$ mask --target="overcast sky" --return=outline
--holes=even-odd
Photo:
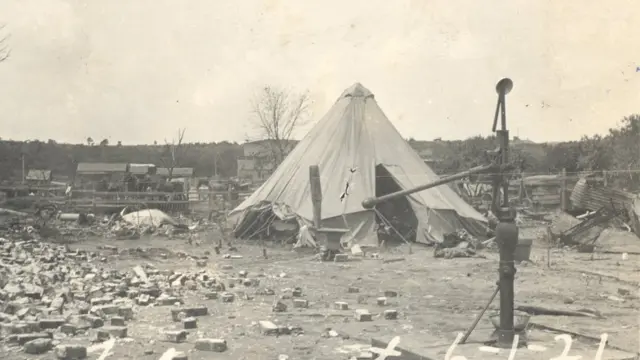
[[[511,77],[516,85],[507,102],[513,133],[539,142],[579,138],[582,134],[604,133],[626,115],[640,111],[640,21],[640,2],[629,0],[511,0],[390,0],[261,0],[222,1],[218,0],[0,0],[0,23],[6,23],[5,33],[10,33],[11,58],[0,65],[0,117],[3,139],[49,139],[78,143],[89,137],[127,144],[159,142],[174,135],[178,127],[187,127],[185,141],[243,141],[250,132],[250,98],[265,85],[285,86],[296,91],[309,90],[313,101],[313,119],[321,118],[344,89],[358,81],[371,90],[385,113],[404,136],[419,139],[457,139],[489,133],[496,100],[493,84],[503,76]]]

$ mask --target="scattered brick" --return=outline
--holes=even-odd
[[[130,320],[133,319],[133,315],[134,315],[132,306],[125,305],[124,306],[120,306],[118,309],[118,315],[126,320]]]
[[[221,298],[223,303],[230,303],[234,301],[235,297],[233,293],[230,293],[226,292],[224,293],[223,293]]]
[[[24,344],[23,349],[25,353],[34,355],[43,354],[47,352],[52,349],[53,345],[51,339],[39,338],[40,339],[35,339],[28,342]]]
[[[164,331],[163,332],[163,336],[165,341],[176,343],[180,343],[185,342],[188,334],[186,331],[182,330],[166,330]]]
[[[275,295],[275,291],[271,289],[267,288],[263,289],[261,289],[256,291],[256,295],[264,295],[266,296]]]
[[[178,315],[181,313],[183,313],[185,317],[193,317],[204,316],[208,315],[208,308],[204,306],[199,306],[195,307],[188,307],[173,309],[171,311],[172,320],[176,322],[182,320]]]
[[[272,307],[272,311],[275,312],[286,312],[287,310],[287,305],[280,301],[276,300],[273,305]]]
[[[308,300],[304,299],[295,299],[293,300],[294,308],[307,308],[308,306]]]
[[[60,331],[65,334],[69,336],[73,336],[78,332],[78,328],[75,325],[71,324],[64,324],[60,327]]]
[[[339,310],[348,310],[348,303],[344,302],[341,302],[339,301],[334,303],[334,309]]]
[[[243,285],[249,287],[254,286],[259,286],[260,284],[260,280],[258,279],[244,279],[243,284]]]
[[[276,335],[280,334],[279,327],[272,322],[270,321],[259,321],[259,325],[261,329],[261,333],[265,335]]]
[[[156,299],[156,304],[162,306],[169,306],[183,303],[183,301],[177,297],[165,295],[164,294],[162,295]]]
[[[40,339],[51,339],[53,334],[49,333],[41,332],[39,333],[21,334],[13,335],[8,338],[9,342],[15,342],[19,344],[19,345],[23,345],[28,342],[33,340]]]
[[[43,319],[39,320],[39,327],[44,330],[56,329],[66,323],[66,320],[63,318],[45,318],[47,319]]]
[[[61,360],[76,360],[85,359],[87,356],[87,349],[85,346],[73,344],[69,344],[65,345],[60,345],[56,346],[55,351],[56,357]]]
[[[113,304],[106,304],[104,305],[100,305],[91,307],[89,313],[95,315],[99,316],[114,315],[118,313],[118,306],[117,306]]]
[[[216,291],[212,291],[205,293],[205,298],[209,300],[213,300],[218,299],[218,292]]]
[[[194,317],[190,317],[182,320],[184,329],[196,329],[197,327],[197,319]]]
[[[110,319],[110,324],[113,326],[124,326],[126,325],[125,320],[123,317],[115,316]]]
[[[104,321],[101,317],[90,315],[85,315],[84,318],[85,319],[90,323],[92,328],[98,328],[104,326]]]
[[[151,302],[151,298],[149,295],[145,294],[140,294],[137,298],[136,300],[137,304],[141,306],[145,306],[149,304]]]
[[[227,350],[227,344],[225,340],[221,339],[210,339],[204,338],[206,339],[200,339],[196,340],[195,345],[196,350],[204,351],[219,352],[223,352]]]
[[[126,338],[128,334],[128,330],[127,327],[123,326],[106,326],[98,330],[98,337],[101,338],[107,338],[111,337],[120,338]],[[104,334],[109,334],[107,335]]]
[[[368,321],[372,321],[372,316],[367,309],[358,309],[356,310],[355,311],[355,318],[356,320],[361,322]]]
[[[113,299],[112,297],[102,297],[98,298],[95,298],[91,299],[90,304],[93,306],[105,305],[110,303],[114,300]]]
[[[388,320],[395,320],[398,318],[398,314],[397,310],[393,310],[389,309],[390,310],[385,310],[383,313],[384,318]]]

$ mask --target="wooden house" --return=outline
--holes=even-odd
[[[77,167],[75,180],[74,183],[82,188],[90,188],[95,189],[98,183],[108,183],[112,185],[121,185],[125,180],[128,170],[128,164],[124,163],[79,163]]]

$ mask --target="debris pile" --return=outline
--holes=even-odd
[[[59,359],[84,358],[88,348],[69,341],[75,337],[96,342],[100,342],[113,338],[124,338],[128,337],[127,322],[135,317],[136,309],[146,306],[174,306],[183,304],[182,296],[195,289],[206,293],[204,298],[211,298],[225,287],[216,274],[204,269],[194,272],[161,271],[150,266],[136,266],[130,271],[109,270],[106,266],[111,255],[70,249],[66,246],[47,244],[32,240],[15,242],[0,237],[0,340],[29,354],[41,354],[54,349]],[[195,327],[194,317],[208,314],[206,307],[172,309],[171,317],[175,321],[182,321],[186,329]],[[195,345],[215,351],[224,351],[220,341],[205,341],[201,339]],[[243,278],[243,285],[252,286],[256,282],[252,279]],[[110,247],[112,254],[117,255],[116,247]],[[200,258],[197,263],[207,265]]]
[[[560,212],[555,215],[553,220],[547,229],[547,239],[551,244],[574,248],[581,252],[594,252],[597,248],[610,247],[614,245],[605,234],[614,231],[620,234],[617,238],[633,238],[637,244],[640,244],[640,240],[628,225],[624,221],[624,214],[618,213],[604,207],[596,211],[586,213],[577,217],[574,217],[564,212]],[[633,245],[634,241],[630,243],[623,244],[627,247]],[[622,242],[617,245],[623,246]]]
[[[476,255],[476,251],[481,247],[481,243],[464,229],[460,229],[453,233],[444,235],[444,239],[442,243],[436,244],[434,251],[434,257],[439,258],[444,258],[448,259],[466,257],[471,257]]]
[[[221,229],[221,224],[201,218],[187,218],[180,216],[176,219],[157,209],[148,209],[130,212],[126,208],[120,213],[106,216],[102,219],[98,219],[92,214],[78,213],[80,214],[62,213],[49,217],[44,221],[37,214],[31,215],[21,212],[20,217],[9,211],[0,212],[0,235],[8,238],[28,240],[33,239],[44,239],[64,243],[73,243],[94,236],[99,236],[119,240],[135,240],[142,236],[151,234],[173,238],[185,239],[190,243],[200,243],[199,233]]]

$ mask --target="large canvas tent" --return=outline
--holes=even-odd
[[[321,218],[325,227],[349,228],[350,232],[342,239],[367,246],[377,246],[376,217],[379,212],[364,209],[361,204],[364,199],[418,186],[439,179],[402,137],[382,111],[371,92],[358,83],[345,90],[328,112],[297,145],[266,182],[229,214],[231,218],[247,218],[250,209],[275,207],[280,217],[288,214],[308,224],[313,217],[309,180],[309,165],[319,165],[323,197]],[[441,242],[444,235],[463,229],[475,235],[485,230],[486,218],[468,204],[447,185],[443,185],[406,196],[407,207],[413,212],[415,225],[414,240],[422,243]],[[254,213],[254,221],[260,221]]]

